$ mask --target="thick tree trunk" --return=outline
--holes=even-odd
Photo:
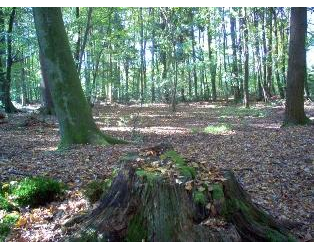
[[[69,239],[75,241],[184,241],[282,241],[295,240],[285,228],[280,225],[270,216],[258,208],[244,191],[231,171],[221,171],[216,168],[208,168],[201,164],[194,163],[192,168],[170,145],[161,144],[153,147],[141,150],[138,154],[130,154],[121,160],[122,169],[114,180],[111,187],[101,200],[99,206],[90,213],[82,217],[79,224],[80,230]]]
[[[62,19],[61,8],[33,8],[35,24],[40,50],[43,56],[45,68],[47,68],[47,75],[57,117],[59,121],[61,138],[60,147],[65,147],[74,144],[97,144],[126,143],[123,141],[117,140],[102,133],[97,127],[92,117],[92,113],[89,105],[84,95],[72,55]]]
[[[306,56],[305,43],[307,27],[307,10],[304,6],[303,8],[291,8],[290,29],[289,57],[288,64],[287,88],[286,95],[286,100],[285,117],[284,124],[305,124],[309,122],[309,121],[305,114],[304,109],[304,84],[306,77]]]

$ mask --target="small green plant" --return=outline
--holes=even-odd
[[[206,199],[204,193],[199,191],[195,191],[194,193],[193,191],[193,199],[195,203],[201,205],[205,205],[206,201]]]
[[[97,180],[93,181],[88,184],[87,185],[84,190],[83,193],[92,204],[98,201],[104,193],[106,193],[110,187],[115,176],[116,177],[118,174],[119,169],[114,169],[111,174],[110,177],[104,180]]]
[[[43,177],[35,177],[31,178],[26,178],[22,180],[16,184],[12,185],[9,191],[9,197],[16,203],[20,206],[29,206],[34,207],[48,203],[54,200],[57,196],[63,194],[65,189],[65,185],[59,182],[49,178]]]
[[[221,134],[232,130],[230,126],[231,125],[223,124],[220,124],[216,125],[210,125],[204,128],[204,133],[217,134]]]
[[[0,210],[11,211],[15,209],[15,208],[4,196],[0,194]]]
[[[187,166],[187,164],[184,158],[174,150],[170,150],[160,156],[161,159],[169,158],[173,163],[175,163],[181,175],[182,175],[187,178],[194,179],[196,175],[196,173],[195,168]]]
[[[87,185],[84,190],[83,193],[92,204],[98,201],[105,192],[110,188],[112,181],[112,179],[106,179],[104,180],[97,180],[93,181],[88,184]]]
[[[19,218],[19,215],[16,213],[10,213],[12,214],[8,214],[2,219],[0,219],[0,242],[4,242],[6,238],[10,232],[12,228],[16,222]]]

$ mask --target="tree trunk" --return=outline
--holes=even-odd
[[[269,95],[271,96],[272,82],[272,42],[272,24],[273,8],[271,7],[269,8],[267,8],[267,20],[268,32],[268,36],[267,41],[268,39],[267,54],[267,78],[266,76],[267,83],[267,87]]]
[[[11,78],[12,62],[13,64],[12,57],[12,33],[15,15],[16,11],[16,7],[13,7],[10,15],[8,28],[7,35],[7,52],[6,73],[6,78],[3,83],[3,100],[5,111],[5,112],[9,113],[13,113],[18,112],[18,111],[13,104],[11,100],[11,96],[10,92],[11,88]]]
[[[3,9],[4,8],[0,7],[0,99],[3,106],[4,106],[4,87],[6,78],[5,77],[5,57],[6,53],[5,48],[5,20],[4,16]]]
[[[254,8],[254,24],[255,30],[254,28],[255,34],[255,53],[257,61],[257,86],[258,90],[257,97],[257,101],[261,101],[263,99],[262,80],[262,67],[260,51],[260,44],[259,27],[259,21],[258,17],[257,8]]]
[[[275,65],[276,71],[275,76],[276,74],[276,80],[280,96],[281,99],[283,99],[285,98],[284,89],[282,83],[280,79],[280,65],[279,46],[278,26],[277,19],[277,14],[275,10],[276,9],[273,9],[274,27],[276,29],[274,29],[276,41],[275,50],[276,61]]]
[[[61,138],[60,147],[66,147],[75,144],[100,144],[125,143],[124,141],[118,140],[104,134],[98,129],[93,119],[91,110],[84,95],[80,82],[78,74],[75,67],[75,63],[71,53],[68,38],[66,34],[62,18],[61,8],[33,8],[34,19],[39,46],[44,59],[44,64],[47,69],[47,75],[57,117],[59,121]]]
[[[83,55],[85,51],[85,49],[87,42],[88,36],[91,26],[91,22],[92,12],[93,8],[91,7],[88,8],[88,13],[86,25],[85,31],[81,47],[80,48],[80,52],[78,68],[77,70],[79,74],[79,78],[80,77],[80,73],[83,60]]]
[[[305,43],[307,28],[307,10],[305,7],[301,8],[296,8],[291,8],[290,29],[289,56],[288,65],[287,86],[286,97],[285,118],[284,123],[285,125],[296,124],[305,124],[309,122],[309,120],[306,116],[304,110],[304,84],[306,77],[306,56]]]
[[[76,24],[77,26],[77,35],[78,35],[76,43],[76,48],[74,56],[77,69],[80,65],[80,57],[81,41],[81,28],[79,22],[80,12],[80,7],[75,7],[75,10],[76,20],[78,23]],[[79,71],[78,71],[79,73],[81,72]]]
[[[212,41],[212,36],[211,32],[212,32],[210,20],[210,18],[209,16],[208,23],[208,51],[210,67],[211,82],[212,94],[212,101],[216,101],[217,100],[216,85],[216,72],[217,62],[214,61],[212,54],[212,47],[211,49]]]
[[[244,8],[244,16],[243,20],[244,32],[244,53],[245,57],[244,66],[244,89],[243,94],[244,92],[244,99],[243,97],[245,109],[246,108],[249,108],[249,91],[248,87],[249,81],[249,59],[248,40],[248,32],[247,17],[246,8]]]
[[[269,88],[268,90],[267,83],[267,47],[266,42],[265,19],[266,8],[265,7],[264,13],[261,14],[262,18],[262,35],[263,53],[263,81],[262,85],[264,101],[267,102],[269,101],[270,95]]]
[[[193,70],[194,88],[194,95],[196,102],[198,99],[198,92],[197,79],[196,62],[195,44],[194,26],[193,23],[193,9],[191,9],[191,13],[190,14],[191,18],[191,22],[190,33],[192,44],[192,52],[193,66]]]
[[[230,15],[230,29],[232,45],[232,81],[233,79],[232,85],[233,83],[234,99],[235,103],[239,102],[240,98],[239,79],[238,67],[237,62],[237,48],[236,39],[237,41],[236,34],[236,21],[235,17],[231,14]]]
[[[39,57],[40,61],[42,78],[41,85],[42,90],[43,106],[43,112],[49,115],[53,115],[55,114],[54,107],[49,84],[47,72],[48,70],[46,67],[44,58],[42,53],[40,51],[39,53]]]
[[[250,200],[249,196],[242,188],[231,171],[221,171],[216,168],[208,168],[201,164],[194,163],[192,167],[187,161],[172,149],[171,145],[162,144],[154,147],[143,149],[137,154],[130,154],[121,159],[122,168],[109,189],[100,201],[99,206],[86,215],[80,218],[80,230],[70,237],[70,241],[155,241],[160,242],[197,241],[290,241],[295,239],[285,229]]]

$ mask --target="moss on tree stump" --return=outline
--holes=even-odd
[[[141,151],[136,155],[128,156],[121,160],[121,169],[108,192],[100,201],[99,206],[83,219],[80,224],[80,230],[69,239],[73,241],[293,241],[294,239],[283,226],[279,225],[275,220],[260,209],[251,201],[248,195],[244,192],[231,171],[223,171],[216,168],[208,168],[204,164],[188,163],[169,145],[162,144]]]

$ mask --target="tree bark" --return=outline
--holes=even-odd
[[[0,7],[0,99],[3,106],[4,106],[4,97],[3,99],[4,93],[4,87],[6,78],[5,77],[5,54],[6,56],[5,47],[5,20],[4,16],[3,9],[4,8]]]
[[[305,124],[309,122],[309,120],[306,116],[304,110],[304,84],[306,77],[306,56],[305,43],[307,28],[307,11],[306,7],[301,8],[291,7],[290,30],[289,55],[288,66],[287,84],[286,101],[284,125],[299,124]]]
[[[236,104],[240,99],[239,79],[237,56],[237,48],[236,39],[237,41],[236,34],[236,21],[235,17],[231,14],[230,15],[230,29],[232,45],[232,80],[235,82],[232,82],[233,86],[234,96],[234,100]]]
[[[242,188],[231,171],[218,171],[213,168],[202,167],[199,163],[192,168],[184,158],[174,151],[171,145],[162,144],[154,147],[143,149],[137,154],[129,154],[121,159],[121,169],[110,188],[100,201],[99,206],[86,215],[81,217],[78,225],[81,229],[70,237],[70,241],[155,241],[159,242],[216,241],[291,241],[295,238],[289,234],[288,230],[283,227],[251,201],[249,196]],[[205,173],[212,176],[204,178]]]
[[[43,112],[49,115],[53,115],[55,114],[54,107],[49,84],[47,72],[48,70],[46,67],[44,58],[42,53],[40,51],[39,53],[39,57],[40,61],[42,78],[41,85],[42,90],[43,106]]]
[[[212,96],[212,101],[216,101],[217,100],[216,85],[216,71],[217,63],[214,61],[212,53],[212,36],[211,31],[212,33],[210,18],[210,16],[209,15],[208,22],[208,26],[207,30],[208,38],[208,50],[210,69],[211,80]]]
[[[39,46],[44,59],[44,64],[47,69],[47,75],[57,117],[59,121],[61,138],[60,146],[61,148],[69,146],[73,144],[102,144],[125,143],[125,141],[118,140],[102,133],[97,127],[93,119],[90,107],[84,95],[80,82],[78,74],[75,67],[75,63],[71,53],[69,42],[65,30],[62,18],[61,8],[35,8],[33,10],[35,25]]]
[[[244,53],[245,57],[244,66],[244,93],[244,104],[245,108],[249,108],[249,91],[248,87],[249,81],[249,59],[248,40],[248,35],[247,16],[246,8],[245,6],[244,11],[243,25],[244,27]]]
[[[3,101],[5,109],[5,112],[10,113],[14,113],[18,112],[18,111],[13,104],[11,100],[11,96],[10,92],[11,88],[11,74],[13,61],[12,58],[12,35],[14,20],[15,19],[16,7],[13,7],[10,15],[8,28],[7,33],[7,51],[6,72],[6,78],[3,83]]]
[[[275,9],[273,9],[274,27],[275,36],[276,40],[275,48],[276,64],[275,62],[276,70],[275,74],[276,76],[276,80],[280,96],[281,99],[283,99],[285,98],[284,89],[282,83],[280,79],[280,69],[279,64],[280,66],[279,48],[279,44],[278,27],[277,14]]]

